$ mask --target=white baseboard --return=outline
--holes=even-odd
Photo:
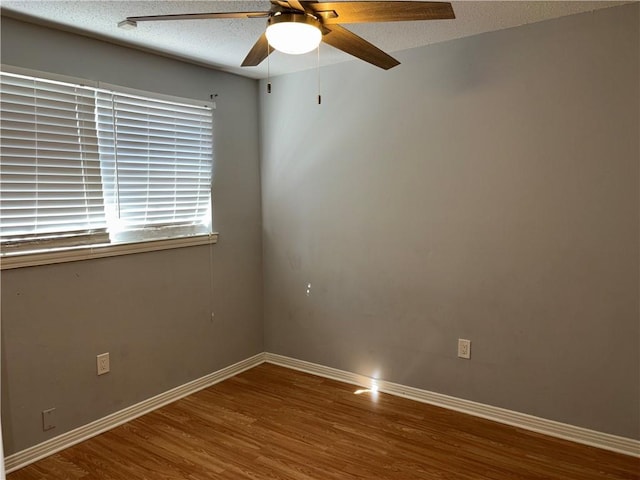
[[[640,441],[587,429],[505,409],[415,388],[380,380],[374,380],[369,377],[275,354],[265,353],[266,362],[355,385],[370,388],[374,383],[379,391],[453,410],[547,435],[636,457],[640,457]]]
[[[265,362],[265,354],[261,353],[170,390],[114,413],[83,426],[62,434],[44,442],[6,457],[5,462],[6,472],[9,473],[25,466],[118,426],[191,394],[208,387]]]
[[[261,353],[109,415],[88,424],[6,457],[5,462],[6,472],[9,473],[118,426],[191,394],[266,362],[351,384],[369,388],[374,384],[374,380],[366,376],[271,353]],[[375,380],[376,388],[382,392],[438,406],[544,434],[640,458],[640,441],[599,432],[504,409],[381,380]]]

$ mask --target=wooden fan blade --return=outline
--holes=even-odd
[[[302,0],[304,1],[296,0],[271,0],[271,4],[285,8],[289,8],[297,10],[304,12],[306,9],[304,4],[311,3],[315,3],[317,0]]]
[[[356,57],[381,68],[387,70],[401,63],[362,38],[337,24],[334,24],[329,27],[325,27],[326,34],[323,35],[322,41],[336,48]]]
[[[270,12],[258,11],[252,12],[231,12],[209,13],[176,14],[166,15],[142,16],[127,17],[127,20],[136,22],[149,21],[181,20],[217,19],[253,18],[264,18],[269,16]]]
[[[269,47],[269,45],[266,37],[266,33],[263,33],[256,42],[245,58],[241,65],[242,67],[251,66],[256,66],[260,64],[263,60],[267,58],[270,53],[272,53],[273,49]]]
[[[304,2],[306,8],[321,18],[324,24],[376,22],[409,21],[447,19],[454,19],[455,15],[451,4],[446,2],[383,1],[362,1],[348,2],[330,2],[326,3]]]
[[[296,10],[304,12],[305,10],[305,8],[302,3],[298,0],[288,0],[288,3],[290,7]]]

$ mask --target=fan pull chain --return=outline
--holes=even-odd
[[[321,93],[320,72],[320,44],[318,44],[317,51],[317,68],[318,88],[318,94],[317,98],[319,106],[321,103]]]
[[[267,42],[267,67],[268,71],[267,76],[267,93],[271,93],[270,71],[270,46]]]

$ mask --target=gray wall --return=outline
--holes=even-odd
[[[640,438],[639,273],[639,6],[634,4],[410,50],[397,55],[403,64],[387,73],[356,61],[322,69],[323,106],[315,105],[316,71],[274,78],[272,95],[261,93],[263,238],[265,301],[265,341],[267,351],[626,437]],[[472,360],[456,359],[457,338],[472,339]]]
[[[14,270],[2,272],[2,420],[6,454],[10,454],[263,351],[260,199],[257,85],[255,81],[139,52],[78,36],[2,18],[2,62],[6,64],[101,81],[149,91],[207,100],[212,92],[219,95],[214,115],[215,129],[214,227],[220,232],[219,243],[212,248],[214,288],[210,290],[210,249],[206,246]],[[57,429],[42,433],[40,411],[56,407]],[[96,377],[96,354],[110,351],[111,373]],[[216,316],[213,322],[209,314],[211,303]]]

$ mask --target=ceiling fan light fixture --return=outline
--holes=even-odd
[[[316,49],[321,41],[322,35],[320,28],[320,22],[315,18],[309,15],[301,13],[283,13],[269,18],[266,32],[266,36],[270,46],[276,50],[288,54],[304,54]]]

